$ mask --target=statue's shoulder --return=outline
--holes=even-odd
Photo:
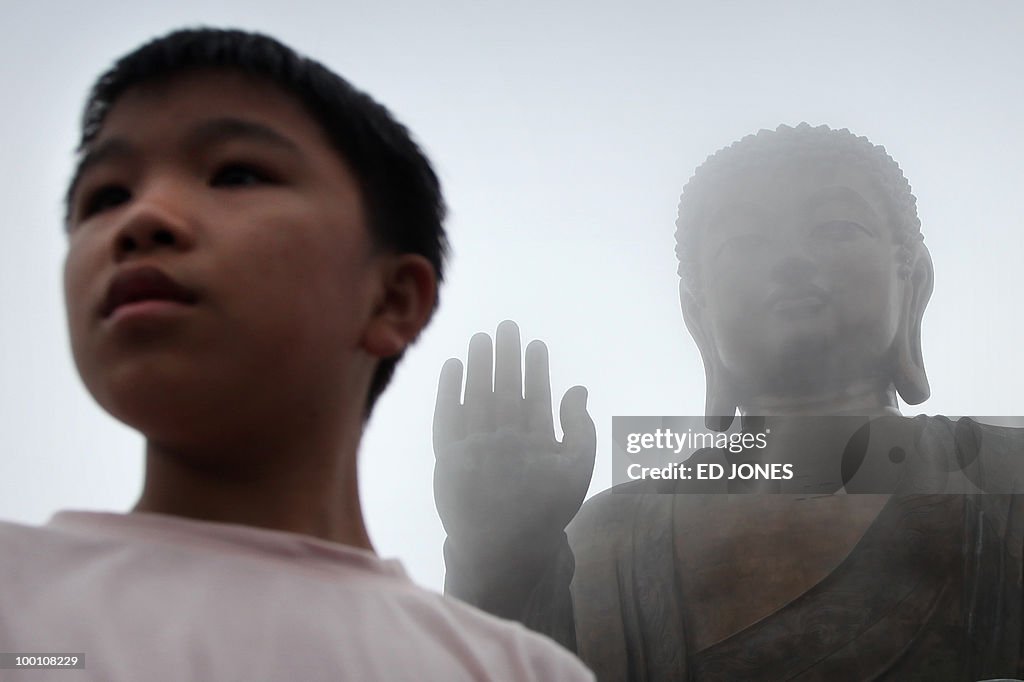
[[[955,447],[962,455],[974,455],[983,449],[996,454],[1024,457],[1024,419],[1014,418],[961,417],[953,418],[940,415],[936,416],[920,415],[913,420],[918,425],[919,441],[934,443],[944,441]],[[1019,422],[1022,426],[989,423],[997,419],[1004,422]]]
[[[947,463],[944,470],[953,472],[968,484],[962,489],[968,493],[979,492],[1016,495],[1024,493],[1024,428],[993,423],[994,419],[964,417],[953,419],[944,416],[922,417],[914,419],[918,427],[915,437],[919,450],[934,458],[938,454],[938,461]]]
[[[566,530],[571,540],[575,539],[602,537],[605,543],[612,543],[618,538],[630,538],[637,523],[645,525],[655,522],[655,517],[671,514],[672,496],[670,482],[645,479],[640,479],[612,487],[588,499]]]
[[[597,523],[610,521],[635,513],[638,508],[650,504],[652,496],[671,495],[672,490],[671,481],[639,479],[614,486],[588,499],[582,507],[577,517],[583,523]]]
[[[993,424],[984,422],[974,418],[965,417],[958,420],[957,424],[961,431],[971,430],[980,439],[980,445],[985,445],[1001,452],[1024,457],[1024,420],[1018,420],[1021,425],[1015,426]]]

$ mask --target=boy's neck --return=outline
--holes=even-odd
[[[146,447],[146,470],[143,491],[133,511],[160,513],[207,521],[238,524],[298,533],[373,551],[361,513],[355,457],[363,424],[342,432],[355,435],[327,438],[275,439],[288,444],[280,447],[267,437],[232,448],[220,448],[214,453],[163,445],[149,440]]]

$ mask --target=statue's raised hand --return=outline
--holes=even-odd
[[[497,326],[492,383],[492,353],[490,336],[479,332],[470,341],[466,375],[465,401],[461,404],[462,363],[450,358],[442,368],[434,417],[433,441],[436,458],[434,480],[436,506],[448,535],[448,550],[477,565],[492,564],[515,556],[516,564],[542,562],[564,536],[562,532],[581,506],[593,473],[596,444],[595,426],[586,409],[586,389],[578,385],[566,391],[559,409],[564,438],[557,442],[553,427],[547,349],[541,341],[530,342],[525,355],[525,393],[520,365],[521,350],[519,330],[514,322],[506,321]]]

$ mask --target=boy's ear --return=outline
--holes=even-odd
[[[433,266],[426,258],[418,254],[405,253],[386,257],[383,265],[383,290],[362,336],[362,346],[370,355],[381,358],[392,357],[401,353],[419,334],[426,325],[433,313],[437,292],[437,277]]]

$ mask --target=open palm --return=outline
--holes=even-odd
[[[525,355],[525,380],[520,368],[521,346],[517,324],[507,320],[498,326],[495,343],[492,390],[492,339],[485,333],[476,334],[469,343],[464,404],[459,402],[462,386],[462,363],[454,358],[447,361],[441,371],[434,418],[433,437],[435,461],[434,487],[437,507],[450,540],[464,553],[484,560],[511,552],[518,554],[546,551],[580,508],[592,478],[596,446],[595,426],[586,409],[587,390],[579,385],[568,390],[560,403],[560,417],[564,438],[557,442],[553,426],[547,348],[541,341],[530,342]]]

